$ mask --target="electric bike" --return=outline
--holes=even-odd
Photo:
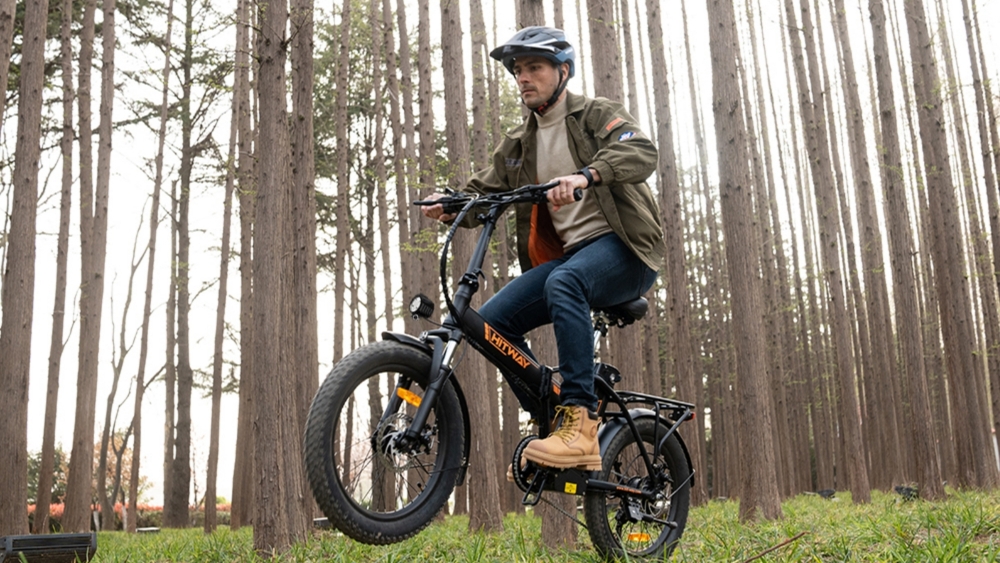
[[[470,298],[478,291],[482,265],[497,223],[510,205],[546,204],[546,191],[556,184],[543,184],[475,197],[452,191],[437,201],[414,202],[419,205],[442,204],[446,213],[458,213],[441,250],[440,275],[448,315],[440,326],[416,336],[384,331],[381,341],[361,347],[341,359],[326,378],[312,401],[304,437],[304,460],[312,493],[330,523],[349,537],[367,544],[387,544],[405,540],[425,528],[446,504],[455,486],[462,484],[469,469],[470,435],[469,408],[483,408],[465,397],[454,372],[467,348],[455,360],[463,341],[487,358],[513,385],[551,413],[559,402],[559,378],[555,369],[541,364],[500,335],[470,306]],[[515,483],[524,493],[523,504],[536,506],[545,491],[582,496],[585,524],[594,545],[604,557],[665,557],[671,553],[685,529],[694,474],[689,454],[677,431],[680,424],[694,417],[694,404],[615,388],[624,379],[618,369],[605,363],[595,363],[595,391],[599,400],[601,470],[550,469],[521,458],[526,445],[552,432],[550,416],[539,422],[538,434],[524,438],[515,449],[511,465]],[[449,295],[447,268],[450,245],[460,222],[470,213],[484,225],[471,260],[453,295]],[[646,314],[647,300],[641,299],[593,311],[595,346],[610,328],[628,325]],[[410,314],[429,320],[435,304],[421,294],[409,303]]]

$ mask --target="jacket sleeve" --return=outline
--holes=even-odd
[[[503,170],[504,160],[502,154],[503,142],[495,151],[492,156],[491,165],[474,173],[468,181],[463,191],[479,195],[506,191],[510,189],[507,185],[505,179],[498,174],[497,170]],[[463,219],[461,226],[468,228],[475,227],[480,224],[474,217],[475,213],[471,213]]]
[[[639,127],[636,121],[620,103],[599,98],[586,118],[588,129],[593,132],[599,148],[589,166],[599,172],[602,184],[631,184],[645,181],[656,169],[658,153],[655,145]]]

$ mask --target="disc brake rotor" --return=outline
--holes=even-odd
[[[412,417],[400,412],[390,416],[379,426],[374,437],[374,441],[377,445],[376,454],[385,466],[398,474],[413,468],[417,465],[417,456],[432,451],[436,437],[436,432],[434,427],[427,426],[419,439],[421,443],[414,446],[400,447],[401,438],[412,421]]]

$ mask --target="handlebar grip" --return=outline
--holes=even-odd
[[[582,199],[583,195],[583,190],[579,188],[575,188],[573,192],[573,196],[575,201],[579,201]]]

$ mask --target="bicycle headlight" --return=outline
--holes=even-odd
[[[435,305],[429,298],[422,294],[418,294],[412,298],[409,304],[408,309],[413,318],[429,318],[433,312]]]

